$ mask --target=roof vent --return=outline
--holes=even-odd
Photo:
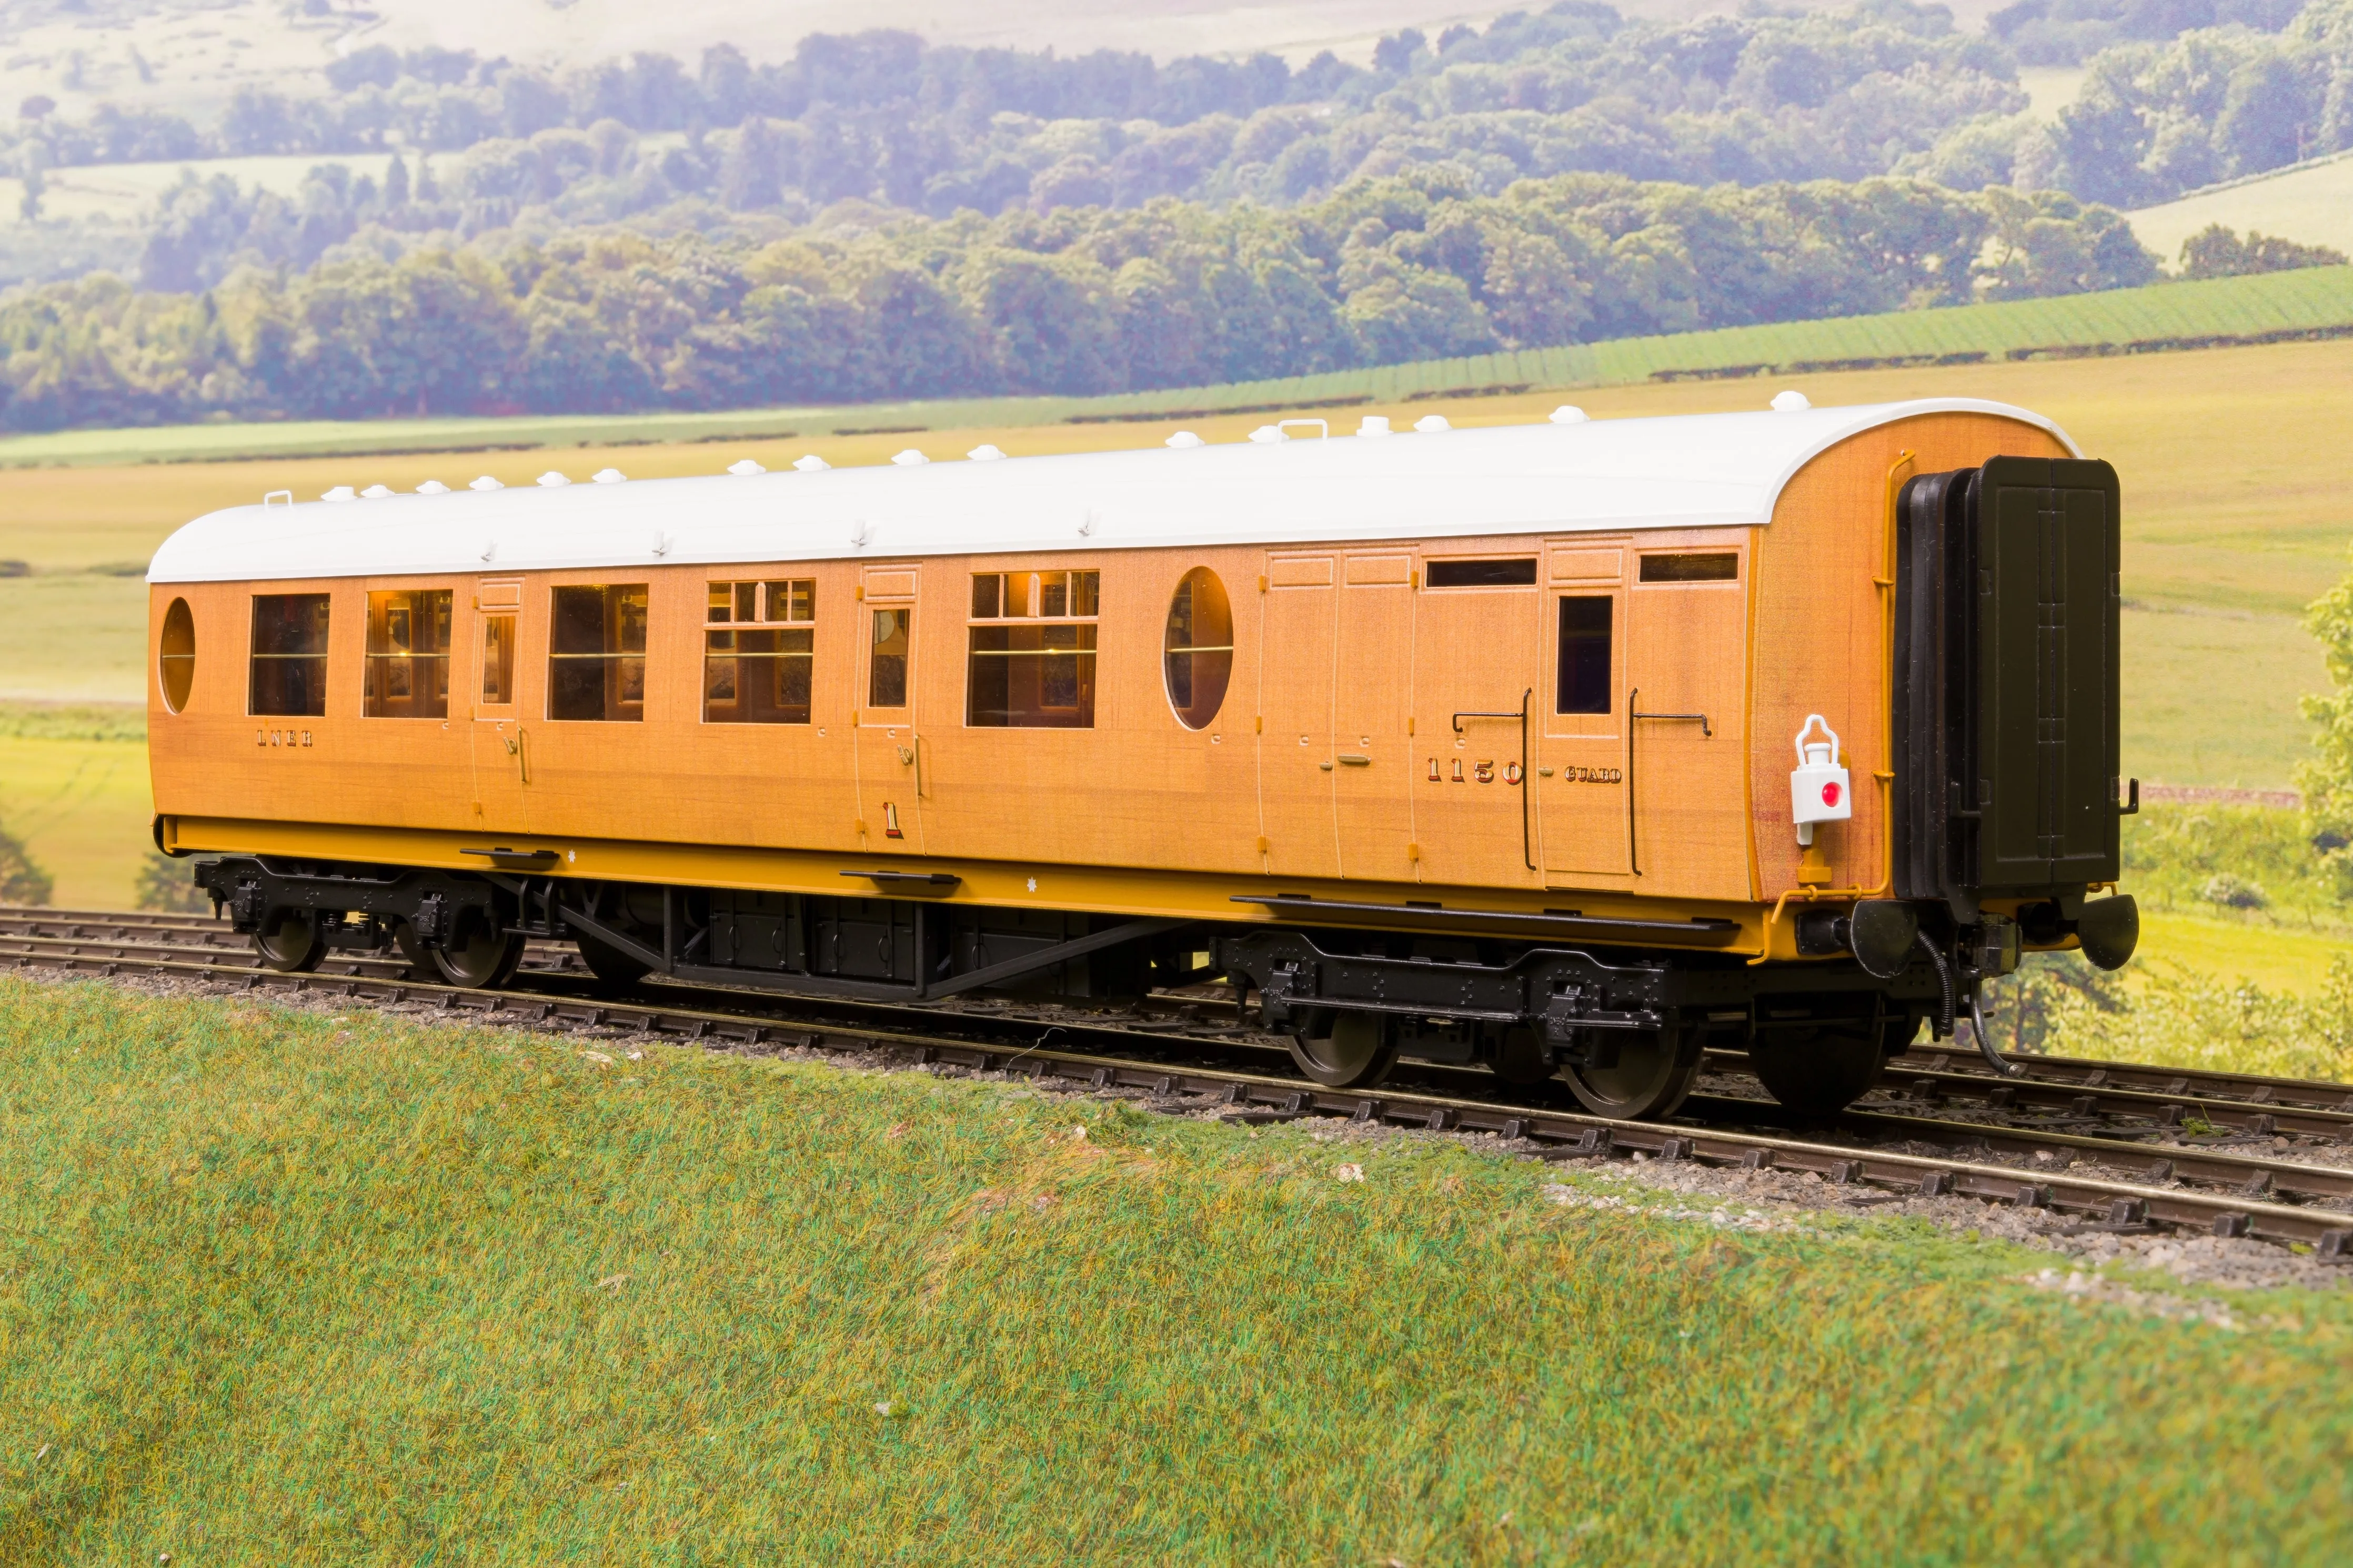
[[[478,558],[486,563],[493,561],[497,552],[497,543],[494,539],[486,541],[482,543]]]
[[[1771,408],[1778,413],[1793,413],[1806,411],[1811,408],[1810,401],[1801,393],[1790,388],[1778,394],[1771,400]]]
[[[1443,416],[1433,414],[1422,417],[1415,423],[1414,428],[1417,432],[1427,434],[1448,432],[1453,427]]]
[[[1383,416],[1366,416],[1362,419],[1356,434],[1360,437],[1386,437],[1393,434],[1389,417]]]
[[[828,471],[831,466],[821,458],[814,454],[808,454],[797,459],[791,466],[797,471],[807,473]]]
[[[501,482],[491,476],[484,475],[470,482],[468,488],[475,491],[495,491],[505,488]]]
[[[1258,427],[1250,433],[1248,439],[1253,443],[1269,444],[1281,443],[1290,438],[1278,426],[1270,425]]]
[[[923,466],[931,460],[918,449],[909,448],[895,454],[891,460],[894,466]]]
[[[1575,425],[1589,422],[1589,416],[1582,408],[1576,405],[1564,405],[1555,409],[1549,416],[1549,422],[1556,425]]]
[[[376,500],[390,498],[395,493],[387,487],[380,483],[370,486],[361,492],[361,499]]]
[[[355,492],[352,487],[346,485],[334,487],[322,496],[322,500],[328,502],[347,502],[355,499]]]
[[[540,487],[552,488],[565,486],[571,482],[566,476],[558,471],[551,470],[539,477],[536,482]]]
[[[975,461],[994,461],[1002,459],[1007,456],[1000,448],[992,444],[984,444],[974,448],[965,454],[968,459]]]
[[[1163,445],[1173,449],[1187,449],[1200,447],[1206,444],[1202,437],[1188,430],[1180,430],[1168,437]]]
[[[616,468],[607,468],[596,472],[593,477],[593,482],[599,484],[613,484],[626,481],[627,476]]]
[[[437,479],[429,479],[417,487],[415,494],[431,496],[448,494],[448,487]]]
[[[744,458],[729,466],[725,471],[729,474],[737,477],[752,477],[761,475],[767,472],[764,466],[750,458]]]

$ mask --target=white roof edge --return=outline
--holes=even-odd
[[[1862,405],[1483,426],[1441,433],[1067,454],[987,462],[948,462],[497,490],[224,509],[196,519],[169,537],[150,563],[150,584],[473,575],[535,571],[1119,550],[1270,546],[1532,533],[1766,525],[1788,482],[1812,459],[1857,434],[1906,419],[1945,413],[1983,414],[2039,427],[2080,458],[2081,447],[2052,419],[1989,399],[1939,398]]]

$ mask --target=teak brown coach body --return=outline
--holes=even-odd
[[[603,973],[670,973],[913,997],[1003,983],[1097,994],[1227,973],[1248,981],[1319,1079],[1360,1081],[1404,1051],[1567,1078],[1598,1109],[1648,1114],[1680,1099],[1704,1036],[1737,1032],[1787,1099],[1836,1100],[1909,1033],[2028,946],[2074,945],[2086,894],[2115,879],[2115,481],[2043,421],[1995,405],[1920,404],[1090,456],[244,508],[184,530],[153,569],[151,731],[159,833],[279,963],[392,941],[457,981],[501,981],[525,933],[571,934]],[[1961,865],[1986,804],[1940,793],[1937,821],[1899,822],[1905,765],[1968,703],[1960,663],[2010,637],[2032,704],[2072,699],[2065,745],[2017,776],[2031,846],[2058,844],[2073,809],[2091,855],[2042,854],[2041,881],[1995,886]],[[1940,633],[1947,611],[1898,614],[1980,531],[1971,473],[2011,476],[2026,595],[2071,606],[2077,632]],[[1794,741],[1813,716],[1837,735],[1852,816],[1793,830]],[[2103,769],[2099,808],[2061,797]],[[2080,933],[2104,956],[2114,912]]]

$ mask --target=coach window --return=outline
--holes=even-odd
[[[1164,635],[1164,673],[1169,700],[1179,721],[1189,729],[1203,730],[1216,719],[1229,681],[1233,655],[1233,630],[1229,602],[1219,578],[1206,568],[1195,568],[1183,578],[1172,598]]]
[[[649,587],[644,584],[559,586],[553,590],[548,718],[560,721],[642,721],[644,713]]]
[[[325,705],[330,595],[321,594],[254,596],[249,712],[259,716],[324,716]]]
[[[1099,574],[1093,570],[983,574],[974,576],[969,641],[967,724],[977,727],[1092,728],[1094,717]]]
[[[1611,680],[1613,600],[1610,596],[1565,596],[1559,600],[1558,659],[1556,691],[1556,711],[1561,714],[1608,714],[1613,710]]]
[[[708,594],[703,717],[708,722],[810,723],[814,627],[814,578],[776,581],[711,583]]]
[[[1643,554],[1641,558],[1639,579],[1644,583],[1692,583],[1736,581],[1738,574],[1738,555],[1734,552]]]
[[[1426,584],[1431,588],[1531,586],[1536,582],[1536,563],[1534,557],[1433,560],[1426,564]]]
[[[168,608],[163,624],[158,658],[158,674],[164,702],[170,712],[176,714],[185,708],[192,689],[195,661],[195,638],[192,614],[185,599],[175,598]]]
[[[448,683],[453,593],[447,589],[375,592],[369,594],[364,716],[412,718],[447,718],[448,707]]]

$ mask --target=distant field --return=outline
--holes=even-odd
[[[2253,229],[2301,243],[2327,245],[2353,256],[2353,153],[2316,165],[2212,190],[2126,215],[2137,235],[2170,265],[2177,265],[2185,238],[2218,222],[2242,234]]]
[[[1600,388],[1671,378],[1787,376],[1878,367],[1901,368],[2132,352],[2262,335],[2353,331],[2353,266],[2050,299],[1621,340],[1229,385],[1079,398],[996,398],[704,414],[319,421],[58,433],[0,437],[0,465],[93,464],[546,447],[823,435],[880,429],[944,431],[1198,416],[1206,411],[1398,402],[1517,388]]]

